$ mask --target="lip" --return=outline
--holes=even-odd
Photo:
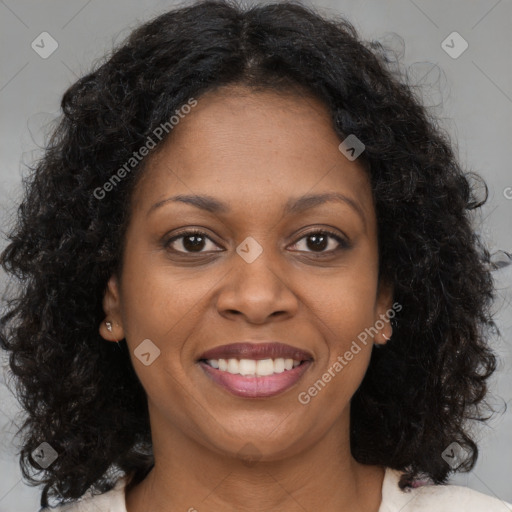
[[[303,361],[312,361],[313,357],[308,351],[286,344],[278,342],[263,342],[259,343],[243,342],[228,344],[212,348],[203,353],[198,359],[198,361],[210,359],[250,359],[257,360],[283,358],[288,358]]]
[[[208,377],[227,391],[236,396],[244,398],[265,398],[274,396],[284,392],[294,386],[312,364],[312,360],[306,360],[291,370],[286,370],[280,373],[267,376],[243,376],[239,374],[233,374],[213,368],[204,361],[199,361],[199,365]]]

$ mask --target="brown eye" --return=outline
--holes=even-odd
[[[182,233],[172,238],[164,244],[166,248],[171,248],[173,251],[183,253],[201,253],[205,247],[210,242],[215,248],[216,246],[213,242],[204,232],[192,230]]]
[[[316,230],[308,233],[299,240],[295,245],[296,246],[303,240],[305,240],[305,249],[298,249],[303,251],[322,254],[325,253],[332,253],[344,248],[348,248],[348,243],[340,236],[332,232],[324,230]]]

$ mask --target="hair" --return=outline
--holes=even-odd
[[[142,480],[154,464],[146,395],[135,374],[125,340],[118,345],[106,342],[97,329],[104,316],[102,300],[109,277],[121,269],[125,231],[130,218],[130,199],[149,159],[144,159],[119,181],[102,201],[94,192],[109,180],[178,108],[192,98],[230,84],[279,92],[308,91],[328,106],[333,128],[342,139],[353,133],[366,146],[358,161],[370,178],[377,218],[380,279],[394,283],[394,300],[401,305],[389,343],[373,351],[367,372],[351,403],[351,451],[356,461],[402,470],[401,489],[411,485],[421,475],[443,484],[452,470],[440,454],[456,441],[469,455],[458,471],[470,471],[479,453],[467,420],[486,421],[488,380],[498,361],[489,344],[491,330],[498,330],[490,312],[495,294],[488,250],[473,228],[471,216],[488,198],[476,198],[475,173],[462,170],[447,135],[407,83],[390,71],[381,43],[362,41],[353,25],[340,15],[327,19],[313,8],[287,1],[243,7],[234,1],[203,1],[173,9],[137,27],[89,72],[66,90],[61,101],[62,115],[46,145],[44,154],[23,179],[24,195],[0,260],[2,267],[16,279],[16,291],[5,301],[0,336],[1,346],[9,352],[9,364],[26,418],[17,435],[24,435],[19,457],[23,475],[30,485],[44,485],[40,505],[48,506],[48,496],[73,501],[90,489],[102,493],[113,487],[112,471],[133,475],[134,483]],[[49,443],[60,456],[43,472],[30,453],[43,442]]]

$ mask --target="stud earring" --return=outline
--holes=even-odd
[[[105,324],[107,329],[111,334],[112,332],[112,323],[109,321],[105,321]],[[116,344],[120,349],[121,347],[119,345],[119,341],[116,339],[115,338]]]
[[[393,330],[391,330],[391,336],[389,337],[388,337],[383,333],[382,332],[382,337],[387,341],[389,341],[391,338],[392,334]]]

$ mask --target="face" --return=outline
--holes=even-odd
[[[337,149],[341,140],[333,129],[326,107],[314,98],[292,94],[287,95],[230,87],[207,93],[174,128],[164,147],[151,158],[135,191],[125,245],[122,274],[111,278],[104,299],[105,313],[115,326],[111,334],[102,325],[100,332],[107,340],[126,338],[135,370],[147,394],[153,435],[158,431],[189,437],[217,453],[240,454],[248,442],[256,445],[261,458],[270,460],[295,453],[315,443],[336,425],[347,433],[350,400],[365,375],[374,342],[382,343],[391,335],[389,323],[372,336],[349,361],[344,356],[365,329],[373,326],[392,305],[392,289],[378,283],[377,227],[369,179],[356,160],[350,161]],[[220,385],[198,359],[208,349],[237,342],[262,343],[274,340],[305,351],[312,357],[299,377],[288,381],[288,388],[268,396],[241,396]],[[331,379],[315,393],[307,391],[330,370]],[[173,196],[208,196],[208,200],[191,199],[173,200]],[[339,369],[340,356],[346,363]]]

